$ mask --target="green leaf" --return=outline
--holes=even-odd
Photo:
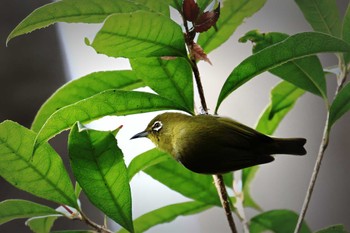
[[[350,5],[349,3],[343,20],[342,33],[342,37],[344,41],[350,44]],[[350,63],[350,52],[344,54],[345,65]]]
[[[36,149],[34,154],[32,153],[36,134],[22,126],[12,121],[5,121],[0,124],[0,175],[6,180],[17,188],[48,200],[78,208],[72,184],[60,157],[48,143],[44,143]]]
[[[111,132],[106,132],[84,129],[78,130],[78,124],[74,124],[70,134],[68,143],[69,147],[69,155],[73,172],[84,192],[91,202],[109,217],[131,232],[133,232],[132,214],[131,205],[131,194],[126,166],[124,162],[122,152],[118,147],[114,134]]]
[[[138,233],[144,232],[156,225],[157,225],[173,221],[179,216],[186,216],[195,214],[203,211],[208,209],[213,206],[204,203],[198,202],[183,202],[185,203],[172,204],[152,211],[141,216],[134,221],[135,228],[135,232]],[[125,233],[127,232],[124,228],[117,233]]]
[[[105,54],[109,56],[116,57],[136,58],[143,57],[179,56],[183,57],[187,56],[183,33],[180,26],[169,18],[161,14],[153,13],[142,11],[138,11],[133,13],[118,14],[112,15],[107,18],[103,26],[97,34],[92,43],[91,46],[99,53]]]
[[[232,72],[224,84],[219,96],[215,112],[217,112],[223,100],[231,94],[235,90],[255,76],[265,71],[272,69],[289,61],[318,53],[329,52],[346,52],[350,51],[350,45],[340,39],[322,33],[314,32],[305,32],[291,36],[279,43],[275,44],[252,55],[240,63]]]
[[[327,101],[326,84],[325,77],[322,66],[317,56],[310,56],[290,61],[280,66],[268,71],[273,74],[305,90],[322,97]],[[265,48],[282,41],[289,37],[287,34],[277,32],[265,33],[260,33],[257,31],[250,31],[243,36],[240,40],[242,42],[246,42],[248,39],[255,43],[253,50],[254,54],[255,53]]]
[[[295,0],[295,1],[303,13],[305,18],[310,24],[314,30],[338,37],[340,37],[340,31],[341,27],[339,14],[337,6],[335,0],[330,0],[326,1],[322,0]]]
[[[215,187],[213,183],[213,178],[209,175],[205,175],[192,172],[173,159],[172,159],[159,163],[155,164],[144,169],[144,172],[149,175],[154,179],[160,182],[168,187],[173,190],[189,198],[205,203],[220,206],[220,201]]]
[[[170,16],[170,12],[169,3],[168,5],[167,1],[159,1],[141,0],[133,0],[131,1],[136,3],[134,4],[140,4],[139,10],[145,9],[143,8],[149,9],[149,11],[162,13],[164,15],[169,17]]]
[[[10,199],[12,200],[7,200],[0,202],[0,225],[15,219],[26,218],[47,215],[60,214],[60,213],[49,207],[32,202],[24,200],[14,199]]]
[[[143,170],[149,167],[167,160],[172,159],[168,154],[159,150],[155,148],[150,150],[149,150],[135,157],[130,163],[128,167],[128,176],[130,181],[134,176],[134,175]]]
[[[261,116],[257,124],[256,129],[257,130],[262,133],[272,135],[278,126],[285,116],[294,106],[296,102],[306,91],[300,89],[289,83],[284,80],[274,87],[271,92],[271,101]]]
[[[243,22],[245,18],[250,17],[260,9],[262,8],[266,1],[267,0],[252,0],[248,1],[244,0],[236,0],[234,1],[225,1],[221,10],[220,11],[220,16],[216,24],[219,31],[214,30],[216,28],[212,28],[206,32],[200,34],[198,38],[198,43],[203,49],[207,54],[222,44],[229,39],[239,25]]]
[[[182,58],[178,58],[170,60],[164,60],[160,58],[141,58],[139,59],[134,59],[130,61],[132,68],[136,72],[137,76],[145,82],[145,84],[151,88],[160,95],[173,101],[181,105],[185,108],[190,112],[193,112],[194,107],[193,84],[192,70],[189,64],[186,59]]]
[[[250,186],[255,176],[255,175],[259,168],[259,166],[254,166],[252,167],[243,169],[242,172],[242,190],[244,194],[244,196],[243,205],[246,207],[250,207],[255,209],[259,211],[262,211],[262,208],[255,202],[251,196],[250,191]]]
[[[331,106],[329,115],[329,130],[338,119],[339,119],[346,113],[350,110],[350,83],[347,84],[347,85],[342,88],[335,98]]]
[[[33,123],[31,128],[36,132],[38,132],[44,124],[45,122],[54,112],[63,107],[77,102],[109,89],[127,90],[132,90],[144,86],[143,81],[137,78],[134,72],[126,70],[124,71],[108,71],[98,72],[92,73],[78,79],[72,81],[66,84],[57,90],[42,106],[36,116]]]
[[[147,6],[136,3],[139,1],[129,1],[111,0],[107,1],[103,0],[62,0],[42,6],[34,11],[21,22],[11,33],[7,38],[7,42],[13,38],[48,26],[57,22],[78,23],[101,23],[110,15],[116,13],[125,13],[132,12],[143,9],[148,10]]]
[[[251,233],[257,233],[269,231],[270,232],[278,233],[293,232],[297,222],[298,216],[295,212],[288,210],[271,210],[273,211],[268,211],[258,215],[254,217],[250,220],[249,228]],[[311,233],[311,231],[307,225],[304,222],[301,228],[300,233]]]
[[[75,122],[79,121],[85,123],[109,115],[118,115],[116,116],[126,115],[149,112],[161,110],[173,109],[187,111],[183,107],[167,99],[154,94],[134,91],[108,90],[62,108],[57,111],[49,117],[37,135],[36,143],[37,145],[51,138],[57,134],[71,127]]]
[[[50,233],[50,231],[53,225],[56,220],[60,215],[50,215],[52,216],[47,216],[33,217],[29,219],[26,221],[26,225],[30,228],[32,232],[37,233]]]
[[[332,225],[334,226],[330,226],[324,229],[322,229],[314,233],[348,233],[348,231],[346,230],[344,225]]]

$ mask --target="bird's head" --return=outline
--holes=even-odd
[[[172,140],[176,135],[176,131],[179,125],[186,120],[189,116],[179,113],[164,113],[157,116],[151,120],[145,130],[133,136],[131,139],[145,137],[151,140],[156,146],[165,151],[170,152],[172,149],[172,145],[173,141]]]

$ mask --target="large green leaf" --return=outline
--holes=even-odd
[[[109,89],[128,90],[132,90],[144,86],[143,81],[137,78],[134,72],[125,70],[126,71],[111,71],[95,72],[80,78],[72,81],[66,84],[56,91],[42,106],[37,114],[31,127],[35,132],[39,131],[45,122],[54,112],[63,107],[74,103]]]
[[[329,129],[332,127],[335,122],[339,119],[346,113],[350,110],[350,83],[347,84],[347,85],[342,88],[335,98],[331,106],[329,116]]]
[[[138,3],[138,1],[129,1],[111,0],[107,1],[103,0],[62,0],[45,5],[35,10],[20,23],[11,33],[8,37],[7,42],[13,38],[48,26],[57,22],[80,23],[101,23],[110,15],[116,13],[125,13],[132,12],[143,9],[148,10],[147,6]]]
[[[57,134],[71,127],[77,120],[84,123],[109,115],[127,115],[161,110],[174,109],[187,111],[183,107],[167,99],[154,94],[142,92],[114,90],[108,90],[62,108],[57,111],[49,117],[39,132],[37,136],[36,144],[40,144],[45,141],[51,138]]]
[[[95,37],[91,45],[97,52],[114,57],[125,57],[129,58],[150,57],[173,56],[187,56],[183,33],[180,26],[169,18],[161,14],[153,13],[142,11],[138,11],[133,13],[115,14],[107,18],[103,26]]]
[[[259,233],[268,231],[269,232],[280,233],[293,232],[297,222],[298,216],[295,212],[288,210],[271,210],[258,215],[254,217],[250,220],[249,228],[251,233]],[[311,233],[311,231],[307,225],[304,222],[301,228],[300,233]]]
[[[32,202],[24,200],[14,199],[10,199],[12,200],[7,200],[0,202],[0,225],[15,219],[26,218],[27,218],[46,215],[55,215],[60,214],[60,213],[53,209],[47,206],[42,205]]]
[[[220,206],[220,202],[215,186],[213,185],[213,181],[212,176],[200,174],[192,172],[173,159],[165,161],[146,168],[144,172],[149,175],[154,179],[160,182],[168,187],[173,190],[189,198],[202,202],[209,204]]]
[[[288,62],[280,66],[268,71],[273,74],[287,81],[292,83],[297,86],[312,93],[320,96],[327,100],[325,74],[324,76],[323,68],[317,56],[311,56],[293,60]],[[263,49],[277,43],[282,41],[289,37],[289,35],[282,33],[277,32],[265,33],[260,33],[254,30],[245,34],[240,40],[242,42],[246,42],[248,39],[255,43],[253,50],[254,53],[258,52]]]
[[[314,30],[338,37],[340,37],[340,32],[341,27],[339,14],[337,6],[335,0],[326,0],[328,1],[320,0],[295,0],[295,1],[303,13],[305,18],[310,24]]]
[[[76,123],[71,131],[68,142],[69,148],[69,155],[73,172],[75,177],[86,195],[93,204],[101,210],[109,217],[131,232],[133,232],[132,214],[131,207],[131,194],[126,166],[123,159],[122,151],[118,148],[115,136],[112,132],[104,132],[93,130],[83,129],[79,129]]]
[[[181,58],[166,60],[159,58],[142,58],[138,59],[134,59],[130,61],[133,69],[136,73],[138,78],[142,79],[145,83],[145,84],[151,88],[161,96],[165,97],[179,104],[180,104],[190,112],[193,112],[194,107],[193,84],[192,70],[191,67],[185,58]]]
[[[248,1],[244,0],[225,0],[222,8],[220,11],[220,16],[216,24],[218,29],[218,31],[212,28],[206,32],[200,34],[198,38],[198,43],[203,49],[207,54],[225,42],[233,33],[236,29],[244,20],[246,18],[251,16],[259,10],[265,4],[266,0],[252,0]]]
[[[34,154],[32,153],[36,134],[22,126],[12,121],[5,121],[0,124],[0,176],[16,187],[40,197],[62,204],[65,204],[73,207],[78,208],[72,184],[60,157],[48,143],[44,143],[36,149]]]
[[[186,202],[182,203],[174,204],[157,209],[145,214],[134,220],[135,232],[138,233],[144,232],[156,225],[157,225],[173,221],[179,216],[186,216],[195,214],[206,210],[212,206],[204,203],[198,202]],[[127,232],[124,228],[117,233],[125,233]]]
[[[289,61],[318,53],[329,52],[346,52],[350,51],[350,45],[342,40],[326,34],[315,32],[305,32],[291,36],[279,43],[275,44],[252,55],[240,63],[232,72],[226,81],[220,93],[215,111],[216,113],[224,99],[230,95],[235,90],[255,76],[263,72],[277,67]]]
[[[32,232],[37,233],[48,233],[52,232],[50,231],[54,223],[59,216],[57,215],[49,215],[51,216],[47,216],[33,217],[31,218],[26,221],[26,225],[30,228]]]
[[[143,170],[149,167],[167,160],[172,159],[168,154],[159,150],[155,148],[150,150],[149,150],[135,157],[130,163],[128,167],[128,174],[130,181],[134,176],[134,175]]]
[[[285,81],[282,81],[271,90],[271,100],[269,104],[260,117],[256,127],[256,130],[266,134],[272,135],[282,120],[285,116],[294,106],[296,102],[305,92],[305,91],[298,88],[292,84]]]
[[[342,36],[343,40],[350,44],[350,3],[349,3],[344,17],[342,31]],[[350,52],[346,53],[344,55],[345,64],[349,64],[350,60]]]
[[[330,226],[326,228],[320,230],[314,233],[348,233],[348,231],[346,230],[344,225],[332,225],[334,226]]]

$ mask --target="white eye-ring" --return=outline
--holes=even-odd
[[[157,132],[161,129],[163,125],[160,121],[158,121],[154,122],[154,124],[152,125],[152,129],[153,131],[157,131]]]

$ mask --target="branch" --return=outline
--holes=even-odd
[[[81,211],[80,212],[80,216],[81,216],[80,220],[84,222],[91,227],[97,231],[97,232],[102,233],[113,233],[112,231],[105,227],[97,224],[91,220]]]
[[[307,192],[304,201],[299,217],[297,223],[294,233],[298,233],[300,230],[308,208],[314,188],[318,175],[325,152],[329,142],[330,129],[329,126],[329,107],[327,110],[327,116],[325,124],[324,129],[323,135],[318,154],[312,175],[309,184]],[[338,65],[341,71],[338,77],[337,76],[338,83],[334,98],[336,97],[339,92],[342,88],[346,80],[347,75],[349,70],[344,63],[344,60],[342,55],[338,55],[339,64]]]
[[[300,230],[308,208],[309,202],[310,202],[313,191],[317,178],[321,165],[322,160],[329,141],[329,132],[328,128],[329,120],[329,113],[328,111],[326,122],[324,127],[324,131],[321,144],[319,150],[319,152],[317,158],[311,178],[305,198],[297,223],[294,233],[298,233]]]
[[[230,204],[226,188],[224,184],[223,176],[221,175],[213,175],[214,182],[216,187],[219,194],[220,200],[223,207],[225,211],[228,223],[232,232],[233,233],[237,233],[236,227],[233,219],[232,212],[230,206]]]

